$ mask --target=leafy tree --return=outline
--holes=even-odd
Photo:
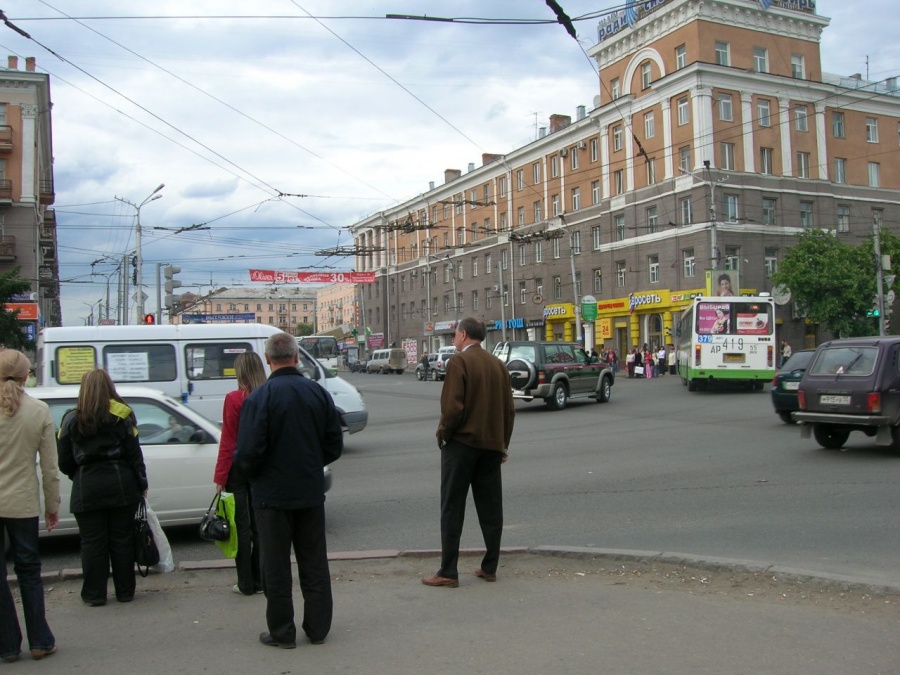
[[[33,341],[27,339],[17,318],[18,310],[10,311],[5,309],[0,309],[0,345],[14,349],[33,349],[35,345]],[[31,288],[29,283],[19,277],[19,267],[0,275],[0,306],[10,301],[12,296],[29,292]]]
[[[877,334],[877,321],[865,314],[872,309],[876,291],[876,280],[873,241],[870,237],[863,245],[855,246],[843,243],[830,232],[821,230],[807,230],[800,235],[797,244],[788,249],[778,272],[773,275],[773,284],[783,284],[790,289],[793,301],[797,303],[811,322],[824,323],[833,334],[841,338]],[[881,243],[882,253],[892,254],[892,264],[900,253],[900,238],[888,232],[884,232]],[[891,289],[884,287],[884,293]],[[884,270],[887,275],[892,270]]]
[[[299,336],[304,336],[313,335],[315,330],[313,324],[303,323],[298,323],[296,335]]]

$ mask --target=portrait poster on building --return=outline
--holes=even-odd
[[[728,297],[740,295],[740,273],[736,270],[726,269],[728,270],[715,269],[717,270],[706,270],[706,295],[717,297]]]

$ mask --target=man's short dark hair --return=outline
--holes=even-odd
[[[296,339],[291,335],[285,332],[280,332],[269,337],[266,342],[265,351],[266,355],[272,363],[283,363],[292,361],[295,355],[299,354],[299,348]]]
[[[459,322],[458,326],[458,330],[463,331],[471,338],[480,342],[484,341],[486,334],[486,329],[483,322],[473,317],[466,317]]]

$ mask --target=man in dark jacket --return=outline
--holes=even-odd
[[[267,600],[266,616],[268,631],[259,635],[262,644],[293,649],[296,645],[290,556],[292,547],[297,561],[304,604],[303,630],[314,645],[323,642],[331,627],[333,605],[325,535],[324,488],[323,468],[340,457],[344,445],[339,417],[329,393],[320,385],[304,376],[297,368],[299,351],[296,339],[287,333],[278,333],[267,340],[265,358],[272,371],[271,377],[246,398],[241,411],[235,462],[250,480],[261,552],[263,584]]]

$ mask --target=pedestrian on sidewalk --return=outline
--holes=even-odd
[[[228,393],[224,399],[222,425],[218,457],[214,474],[214,483],[217,494],[224,490],[233,494],[235,510],[234,516],[238,547],[235,562],[238,583],[231,588],[234,592],[249,595],[262,592],[259,545],[249,481],[232,459],[237,445],[240,413],[245,400],[250,393],[266,381],[264,367],[260,357],[256,352],[248,351],[238,355],[234,363],[235,373],[238,389]]]
[[[148,491],[148,481],[134,414],[118,394],[110,377],[104,369],[96,368],[84,374],[81,381],[76,408],[65,415],[61,423],[58,440],[59,469],[73,482],[69,509],[77,521],[81,540],[81,556],[83,575],[81,598],[89,606],[103,606],[107,600],[107,585],[111,567],[116,599],[120,602],[131,602],[135,594],[134,518],[139,504]]]
[[[436,435],[441,454],[441,566],[436,575],[422,580],[424,585],[457,587],[459,550],[468,493],[471,485],[476,510],[486,549],[481,565],[473,573],[486,581],[495,581],[499,559],[503,522],[501,465],[507,461],[515,414],[508,372],[500,360],[481,347],[486,335],[484,323],[468,316],[459,322],[454,337],[457,354],[448,361],[441,397],[441,416]]]
[[[268,630],[258,636],[264,645],[290,649],[296,647],[296,629],[292,596],[293,582],[290,554],[293,549],[299,571],[300,586],[304,602],[302,629],[312,644],[324,643],[332,622],[333,602],[326,543],[324,467],[341,457],[343,440],[339,417],[330,394],[319,384],[305,377],[298,369],[299,350],[295,337],[283,332],[268,337],[264,356],[272,371],[269,379],[246,398],[241,411],[234,462],[249,479],[258,530],[262,565],[261,574],[267,601],[266,618]]]
[[[40,506],[40,493],[37,472],[41,473],[45,524],[49,532],[58,524],[60,497],[54,424],[47,404],[28,396],[24,388],[29,374],[30,362],[20,351],[0,349],[0,543],[8,535],[11,557],[18,582],[28,641],[33,659],[39,660],[56,652],[56,641],[46,619],[44,595],[38,546]],[[15,604],[7,579],[7,563],[5,550],[0,545],[0,659],[9,663],[19,660],[22,634]]]

